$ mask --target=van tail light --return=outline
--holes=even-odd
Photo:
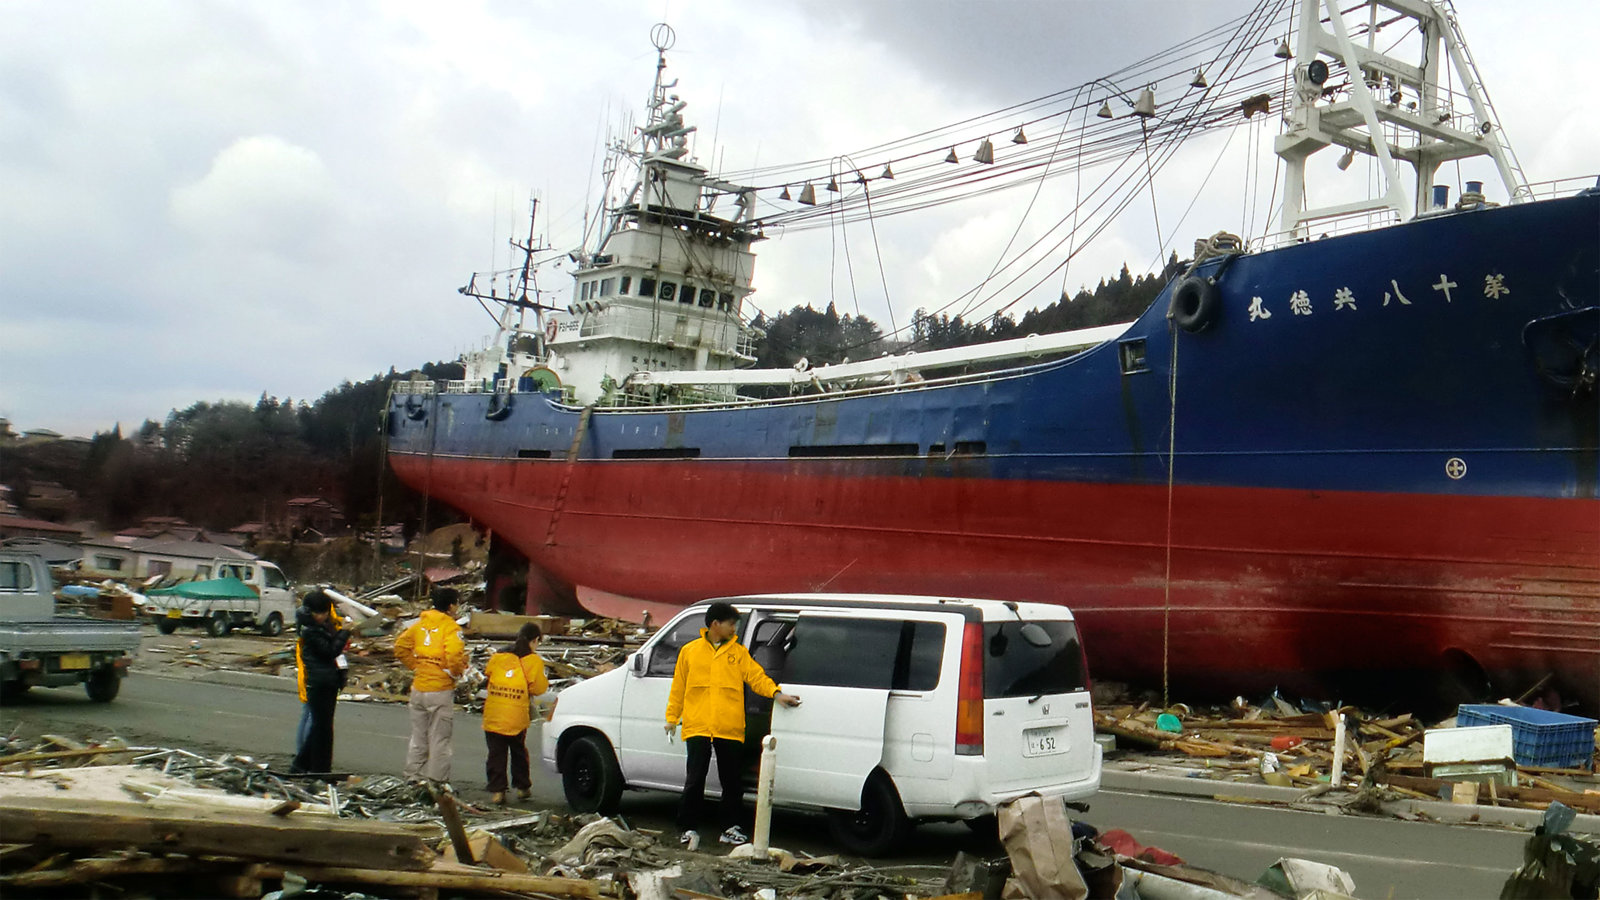
[[[967,622],[964,627],[956,711],[955,754],[960,755],[982,755],[984,751],[984,708],[983,632],[981,623]]]

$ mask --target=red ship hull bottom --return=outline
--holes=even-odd
[[[589,589],[675,607],[720,594],[825,590],[933,594],[1062,603],[1080,619],[1095,676],[1154,688],[1168,681],[1175,696],[1193,697],[1281,689],[1344,699],[1481,687],[1515,695],[1548,675],[1566,698],[1594,711],[1600,698],[1600,501],[1179,486],[1119,485],[964,478],[814,477],[791,461],[497,461],[393,454],[390,461],[403,481],[473,515],[554,577]]]

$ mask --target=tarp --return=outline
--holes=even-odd
[[[222,578],[200,581],[183,582],[170,587],[148,591],[148,596],[176,596],[190,599],[209,600],[236,599],[257,599],[258,595],[255,590],[238,579],[230,578]]]

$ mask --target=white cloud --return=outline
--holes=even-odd
[[[327,236],[342,229],[334,182],[318,154],[269,134],[238,139],[218,153],[204,178],[178,188],[172,193],[171,208],[175,222],[200,242],[275,252],[287,258],[315,255],[326,245]]]

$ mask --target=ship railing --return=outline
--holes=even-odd
[[[706,345],[715,353],[730,354],[744,349],[737,338],[731,340],[723,334],[743,336],[743,330],[731,316],[726,322],[705,322],[698,328],[691,327],[682,332],[676,329],[665,329],[645,321],[634,321],[624,317],[611,318],[603,314],[586,317],[579,326],[578,337],[583,338],[613,337],[651,343],[669,340],[681,342],[698,342]]]
[[[424,394],[432,394],[436,392],[436,385],[434,381],[421,379],[410,379],[406,380],[398,380],[392,383],[391,394],[409,394],[413,395]]]
[[[1532,183],[1526,185],[1534,200],[1545,200],[1573,196],[1587,189],[1600,188],[1600,176],[1585,175]]]
[[[1272,232],[1251,240],[1247,246],[1251,253],[1325,238],[1375,230],[1399,224],[1399,218],[1391,208],[1359,211],[1312,221],[1292,230]]]

